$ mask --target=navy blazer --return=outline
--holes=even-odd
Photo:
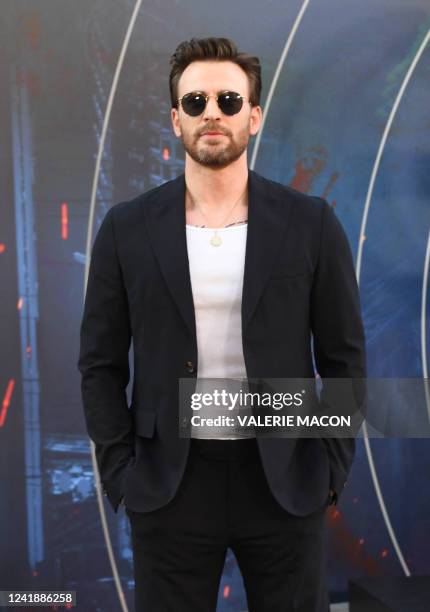
[[[190,439],[179,435],[178,408],[179,404],[178,379],[198,377],[198,359],[195,317],[186,242],[185,211],[185,178],[183,174],[128,201],[117,203],[105,215],[93,244],[80,336],[79,368],[84,411],[88,434],[95,444],[97,461],[104,492],[116,513],[121,499],[130,510],[144,512],[162,507],[175,496],[186,466]],[[315,376],[311,345],[320,377],[366,378],[365,338],[361,315],[359,293],[348,239],[331,206],[322,198],[307,195],[248,170],[248,224],[241,310],[243,349],[247,378],[307,378]],[[256,436],[266,478],[274,496],[287,511],[297,515],[309,514],[328,501],[329,487],[334,488],[338,500],[347,479],[355,453],[355,438],[272,438]],[[125,391],[130,379],[129,352],[133,340],[133,382],[130,408]]]

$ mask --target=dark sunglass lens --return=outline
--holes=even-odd
[[[233,92],[225,92],[219,95],[218,100],[220,108],[224,114],[229,115],[233,115],[237,113],[241,110],[243,102],[242,98],[239,93]]]
[[[188,114],[192,116],[196,116],[200,115],[203,111],[206,105],[206,101],[205,97],[201,94],[195,93],[197,94],[188,94],[182,98],[182,102],[183,110]]]

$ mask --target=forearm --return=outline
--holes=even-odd
[[[316,268],[311,295],[311,322],[316,366],[324,387],[324,379],[340,378],[357,379],[351,386],[350,405],[345,406],[345,413],[352,415],[356,413],[364,415],[366,364],[365,335],[362,321],[359,294],[351,252],[345,232],[329,205],[324,201],[321,223],[321,238],[318,263]],[[339,497],[346,483],[355,453],[355,437],[347,438],[323,438],[330,459],[330,487]]]
[[[128,355],[131,342],[131,332],[127,300],[115,247],[112,215],[110,210],[102,222],[93,246],[80,334],[80,349],[78,367],[81,374],[81,389],[84,412],[88,435],[95,444],[97,462],[102,483],[109,488],[115,500],[120,491],[121,477],[125,466],[134,452],[134,425],[127,401],[126,390],[130,377]]]

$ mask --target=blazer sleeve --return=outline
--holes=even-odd
[[[122,480],[128,463],[134,455],[134,435],[133,422],[127,401],[126,388],[130,377],[128,357],[131,339],[131,329],[126,295],[115,245],[112,207],[105,216],[97,233],[92,249],[89,273],[80,332],[80,349],[78,363],[78,368],[81,374],[81,390],[84,412],[88,434],[95,444],[95,450],[100,477],[104,492],[116,512],[123,493]]]
[[[318,198],[322,203],[320,244],[319,255],[311,293],[310,313],[315,362],[318,373],[322,378],[355,378],[363,380],[356,381],[358,390],[364,388],[366,375],[366,357],[365,336],[361,313],[359,291],[350,246],[345,232],[330,205],[323,198]],[[337,502],[345,484],[355,455],[355,438],[333,438],[321,438],[327,447],[330,463],[330,486],[335,492],[335,502]],[[360,403],[360,412],[365,408]]]

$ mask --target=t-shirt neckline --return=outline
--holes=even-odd
[[[186,224],[186,228],[196,229],[209,231],[216,232],[227,230],[242,228],[247,225],[247,221],[242,223],[233,225],[227,227],[215,228],[202,227],[194,225],[188,224]]]

